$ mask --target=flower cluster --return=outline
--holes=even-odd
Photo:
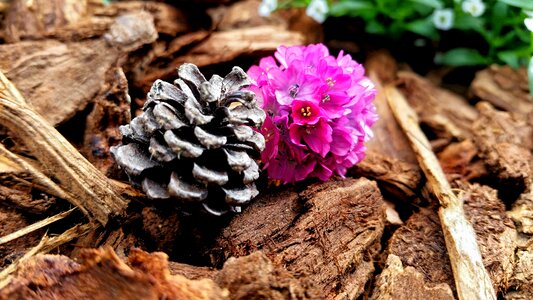
[[[247,71],[253,83],[250,88],[257,94],[260,102],[267,115],[262,131],[266,141],[266,147],[261,156],[269,178],[287,183],[299,181],[309,177],[316,177],[325,181],[334,174],[344,176],[348,168],[362,160],[365,152],[364,142],[372,137],[371,127],[378,118],[373,103],[376,91],[373,84],[364,74],[363,66],[354,61],[350,55],[345,55],[341,52],[336,58],[330,55],[328,49],[322,44],[305,46],[279,47],[273,57],[264,57],[257,66],[253,66]]]

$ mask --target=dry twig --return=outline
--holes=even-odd
[[[452,268],[459,299],[466,300],[485,299],[497,299],[489,276],[484,266],[477,242],[475,233],[471,225],[466,219],[463,209],[463,203],[453,192],[426,137],[418,125],[418,119],[417,115],[407,102],[402,94],[393,86],[386,86],[385,92],[390,107],[398,122],[405,132],[416,155],[422,169],[434,194],[440,203],[439,215]]]
[[[19,265],[23,262],[36,255],[40,253],[46,253],[61,245],[62,245],[91,231],[96,229],[98,225],[94,223],[87,224],[79,224],[69,229],[60,235],[59,236],[51,237],[45,234],[37,246],[36,246],[31,249],[21,257],[15,261],[0,272],[0,290],[4,287],[9,283],[10,279],[9,275],[16,271]]]
[[[4,244],[28,234],[46,226],[50,224],[65,218],[73,211],[76,209],[74,208],[70,209],[70,210],[60,213],[37,222],[23,228],[5,236],[0,237],[0,245]]]
[[[45,170],[59,180],[62,187],[76,197],[65,198],[75,205],[91,219],[95,219],[102,224],[106,224],[110,216],[121,214],[127,205],[127,201],[115,190],[106,177],[102,174],[75,149],[66,139],[41,116],[36,113],[27,103],[15,86],[0,71],[0,123],[16,135],[47,170]]]

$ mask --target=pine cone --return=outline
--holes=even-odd
[[[250,85],[249,76],[240,68],[236,67],[224,78],[214,74],[208,82],[194,64],[183,64],[178,71],[179,78],[173,84],[160,80],[156,81],[148,94],[143,113],[132,120],[130,124],[119,127],[123,138],[123,144],[112,148],[111,152],[119,166],[124,169],[133,184],[140,186],[150,199],[176,199],[186,203],[201,204],[205,210],[215,215],[220,215],[229,211],[240,211],[241,207],[258,194],[254,181],[259,178],[259,168],[256,160],[266,145],[263,136],[250,127],[260,128],[265,118],[265,112],[257,106],[254,92],[242,89]]]

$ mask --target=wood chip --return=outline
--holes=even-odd
[[[426,283],[422,274],[412,267],[403,267],[400,259],[397,255],[390,254],[387,259],[386,267],[378,277],[374,291],[370,299],[373,300],[423,300],[427,299],[440,300],[451,300],[455,299],[449,285],[445,284],[430,285]]]
[[[116,145],[121,141],[122,137],[119,131],[119,125],[128,124],[131,120],[131,100],[128,94],[128,82],[122,68],[118,67],[107,71],[105,77],[105,85],[101,88],[99,94],[95,97],[93,109],[86,118],[85,129],[83,136],[83,145],[80,150],[88,160],[104,174],[108,176],[117,173],[115,163],[110,154],[110,147]]]
[[[365,144],[369,151],[373,151],[389,157],[398,160],[413,164],[417,163],[416,157],[409,145],[409,142],[403,131],[396,120],[388,104],[384,93],[378,92],[374,101],[379,118],[372,128],[375,137]],[[369,78],[375,83],[377,91],[383,91],[383,84],[393,80],[396,75],[397,66],[395,60],[389,55],[385,53],[374,53],[369,59],[367,63],[367,71]]]
[[[488,102],[480,102],[476,106],[480,113],[480,117],[472,126],[472,131],[474,135],[474,141],[479,150],[479,154],[485,163],[492,176],[497,177],[498,181],[499,189],[506,191],[506,200],[513,201],[525,190],[531,177],[531,171],[530,166],[531,154],[530,152],[533,148],[533,142],[531,138],[533,135],[533,128],[528,124],[523,116],[495,110]]]
[[[491,65],[490,67],[481,71],[477,72],[475,77],[471,85],[471,90],[474,95],[483,100],[489,102],[493,105],[501,109],[511,112],[525,114],[533,111],[533,99],[529,92],[528,82],[526,69],[522,68],[515,70],[508,66]]]
[[[434,85],[428,80],[412,72],[401,72],[398,74],[400,89],[404,94],[408,102],[416,112],[421,123],[429,127],[435,136],[433,139],[440,138],[449,141],[453,139],[460,140],[466,139],[472,137],[471,126],[473,121],[477,119],[478,113],[464,98],[447,90],[438,87]]]
[[[516,263],[514,269],[514,271],[509,283],[509,288],[504,295],[505,300],[526,300],[533,299],[533,238],[528,235],[529,239],[524,236],[516,253]]]
[[[366,153],[365,159],[360,162],[350,170],[350,174],[362,176],[378,181],[380,185],[393,195],[401,199],[408,201],[418,195],[422,179],[422,174],[418,165],[405,162],[401,160],[388,156],[382,155],[369,149]]]
[[[253,202],[245,211],[234,218],[227,228],[223,230],[218,239],[214,254],[218,263],[232,256],[243,256],[260,249],[273,261],[274,265],[283,266],[295,277],[303,282],[309,282],[314,288],[307,291],[318,297],[324,297],[332,299],[355,298],[362,294],[366,283],[372,276],[374,269],[372,260],[380,249],[380,241],[385,225],[385,206],[377,185],[364,178],[356,180],[332,181],[314,185],[300,195],[290,191],[266,194]]]
[[[54,126],[64,122],[86,107],[99,92],[105,81],[106,72],[118,62],[119,57],[125,53],[153,41],[157,38],[152,16],[144,11],[118,17],[115,25],[111,26],[112,30],[106,39],[102,38],[70,43],[62,43],[54,40],[32,41],[4,45],[0,45],[0,69],[16,85],[27,100],[31,103],[38,113],[40,113]],[[125,22],[133,22],[139,25],[130,30],[124,30]]]
[[[231,299],[252,299],[257,297],[263,299],[295,299],[310,299],[306,294],[306,292],[300,281],[296,279],[288,272],[280,267],[275,267],[268,257],[263,253],[259,251],[246,256],[238,258],[232,257],[225,262],[222,270],[218,272],[214,279],[220,286],[229,289]]]
[[[9,42],[16,42],[22,39],[38,38],[49,34],[69,24],[76,23],[87,14],[87,0],[35,0],[31,1],[23,0],[13,0],[10,4],[5,16],[4,26],[5,30],[5,39]]]
[[[513,220],[517,225],[518,231],[522,233],[529,234],[533,234],[533,191],[530,186],[528,191],[520,195],[517,201],[513,203],[512,208],[508,213],[508,214]]]
[[[459,142],[450,144],[437,154],[439,162],[449,181],[452,182],[456,180],[469,181],[473,179],[478,179],[489,175],[488,171],[485,166],[484,162],[479,158],[478,154],[479,150],[470,139]]]

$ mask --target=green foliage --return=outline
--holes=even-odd
[[[434,61],[439,64],[458,66],[484,65],[494,63],[507,64],[513,67],[533,65],[533,44],[532,33],[526,28],[524,21],[528,16],[533,19],[533,0],[392,0],[329,0],[329,16],[347,16],[359,18],[364,20],[366,33],[382,35],[395,40],[401,39],[406,33],[413,33],[430,41],[439,51]],[[455,34],[469,37],[464,45],[456,44],[460,41],[454,41],[458,48],[448,50],[442,49],[444,35],[449,37]],[[310,0],[289,1],[280,2],[280,7],[303,6],[309,5]],[[465,8],[465,2],[482,2],[483,9],[476,11]],[[434,14],[442,10],[447,10],[448,15],[438,19]],[[531,85],[533,86],[533,67],[529,68]],[[470,37],[483,43],[473,46]],[[453,16],[446,27],[447,16]],[[440,20],[445,23],[439,25]],[[476,9],[481,8],[477,4]],[[451,32],[447,33],[448,28]]]

